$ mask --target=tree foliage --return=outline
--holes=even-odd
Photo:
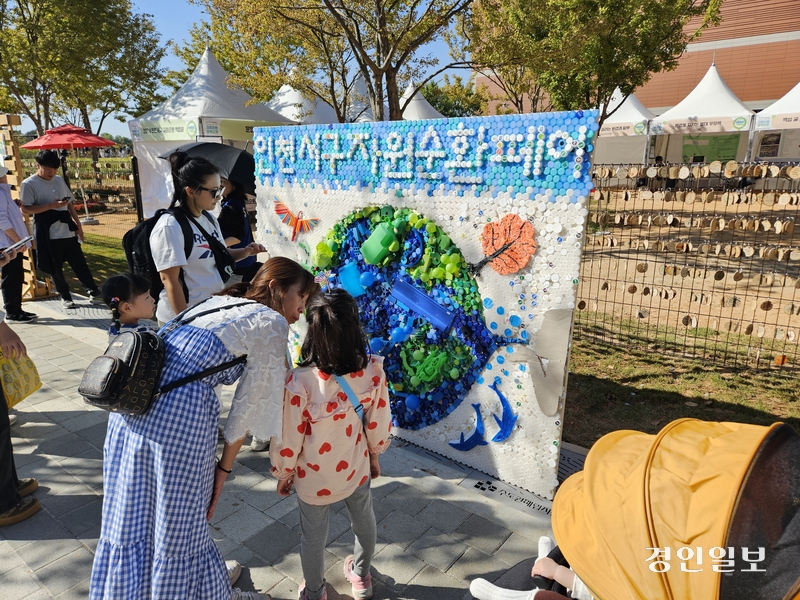
[[[122,112],[137,114],[149,109],[159,99],[157,92],[162,74],[158,65],[165,51],[149,15],[134,13],[130,0],[72,0],[68,2],[52,0],[0,0],[0,97],[3,110],[23,113],[33,121],[40,135],[72,111],[77,111],[82,117],[84,127],[90,128],[89,115],[98,110],[101,116],[97,129],[110,114]]]
[[[270,97],[283,83],[289,83],[310,99],[318,98],[332,105],[342,120],[351,118],[352,109],[367,102],[376,120],[384,120],[386,104],[390,120],[402,119],[401,95],[404,84],[411,80],[425,82],[444,70],[446,66],[424,76],[432,67],[439,67],[437,58],[420,53],[421,46],[447,35],[452,19],[467,10],[473,0],[376,0],[369,4],[356,0],[255,0],[245,3],[235,0],[192,0],[204,6],[211,19],[205,30],[213,40],[211,45],[221,62],[231,73],[232,79],[259,100]],[[203,31],[201,26],[187,51],[196,57]],[[252,73],[259,73],[259,82],[251,82]]]
[[[545,89],[554,109],[601,108],[600,124],[611,114],[607,108],[615,88],[619,87],[626,98],[634,89],[647,83],[654,73],[674,69],[687,44],[697,39],[704,29],[719,22],[719,11],[722,0],[567,0],[543,0],[535,4],[525,0],[481,0],[479,9],[474,11],[478,18],[463,22],[463,30],[469,39],[467,47],[481,63],[491,68],[526,67],[534,74],[536,82]]]
[[[421,88],[419,92],[441,114],[446,117],[468,117],[486,114],[489,97],[484,88],[476,89],[474,83],[474,77],[464,82],[460,76],[454,76],[452,82],[449,76],[445,74],[443,84],[439,85],[434,81],[430,81]]]

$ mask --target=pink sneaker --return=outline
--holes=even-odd
[[[344,566],[344,575],[351,584],[352,595],[355,600],[369,600],[373,595],[373,591],[371,579],[369,572],[365,577],[361,578],[354,574],[353,570],[354,564],[354,556],[350,555],[345,559]]]
[[[305,585],[305,581],[303,581],[300,586],[298,591],[299,595],[299,600],[309,600],[306,589]],[[317,600],[328,600],[327,590],[327,586],[323,588],[323,595]]]

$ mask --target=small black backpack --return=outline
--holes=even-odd
[[[121,333],[112,341],[103,355],[94,359],[84,372],[78,391],[88,404],[110,411],[134,415],[142,415],[159,396],[193,381],[204,378],[246,361],[247,354],[194,374],[179,379],[159,388],[160,379],[165,357],[165,345],[162,336],[152,331],[127,331]],[[252,303],[251,300],[200,312],[187,319],[183,318],[186,313],[199,305],[186,309],[163,329],[163,335],[204,315]]]
[[[193,245],[193,232],[188,218],[183,210],[177,209],[158,209],[154,216],[143,221],[124,234],[122,243],[130,272],[145,277],[150,283],[150,294],[157,302],[161,291],[164,287],[154,262],[150,246],[150,235],[157,222],[165,214],[172,214],[180,226],[184,237],[184,250],[187,261],[191,253]],[[189,299],[188,289],[185,283],[183,270],[182,268],[179,277],[187,303]]]

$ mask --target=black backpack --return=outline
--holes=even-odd
[[[172,214],[180,226],[184,237],[184,250],[187,261],[191,253],[193,245],[193,231],[185,212],[179,209],[158,209],[154,216],[139,223],[123,235],[122,244],[128,264],[129,272],[145,277],[150,283],[150,294],[157,302],[161,291],[164,287],[154,262],[150,246],[150,235],[158,220],[165,214]],[[184,280],[183,268],[179,276],[186,301],[189,301],[189,292]]]

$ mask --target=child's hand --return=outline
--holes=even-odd
[[[551,580],[555,578],[555,573],[558,566],[555,561],[547,557],[542,558],[537,560],[532,567],[531,576],[539,575]]]
[[[369,458],[370,471],[370,475],[372,479],[376,479],[380,476],[381,472],[379,461],[379,455],[370,453]]]
[[[290,495],[293,482],[293,477],[287,477],[289,478],[279,480],[277,487],[277,492],[279,496],[287,497]]]

